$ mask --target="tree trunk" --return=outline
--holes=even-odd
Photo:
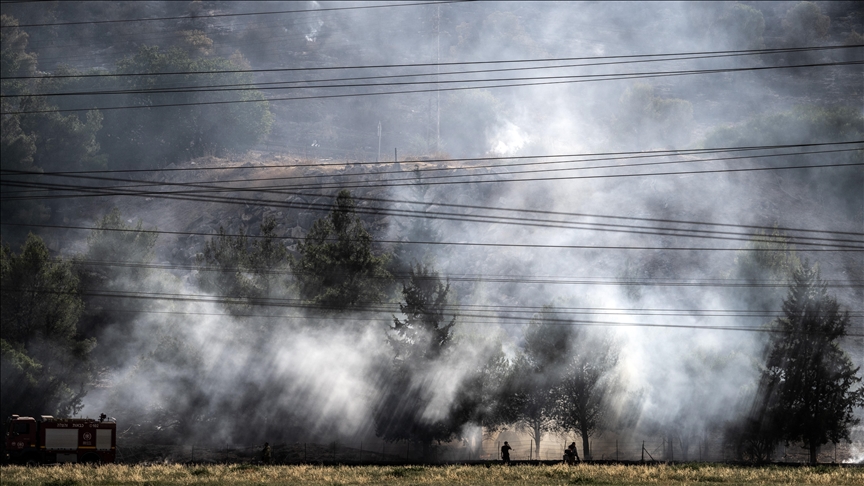
[[[818,457],[819,447],[816,441],[811,441],[809,445],[809,461],[811,465],[818,465]]]
[[[591,460],[591,456],[589,442],[589,436],[587,428],[583,427],[580,431],[581,439],[582,437],[583,451],[583,460]]]
[[[428,441],[422,441],[422,462],[428,463],[432,461],[431,454],[431,443]]]
[[[542,433],[541,427],[537,423],[533,428],[534,432],[533,433],[534,437],[535,449],[535,458],[540,461],[540,441]]]

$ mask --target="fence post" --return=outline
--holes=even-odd
[[[307,445],[308,444],[304,443],[304,463],[307,462]]]
[[[618,439],[616,439],[616,462],[619,461],[619,454]]]
[[[641,458],[641,462],[644,462],[644,454],[645,450],[644,445],[644,439],[642,443]]]
[[[407,443],[406,460],[406,461],[410,461],[410,439]]]
[[[359,458],[360,463],[362,463],[363,449],[363,444],[361,440],[360,445],[360,460]]]

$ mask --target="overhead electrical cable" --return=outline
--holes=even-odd
[[[308,89],[387,86],[491,82],[534,79],[551,79],[580,77],[582,76],[566,76],[519,78],[438,80],[437,77],[444,76],[535,70],[561,69],[641,63],[724,58],[748,55],[753,53],[733,53],[725,54],[694,56],[683,56],[654,59],[640,59],[625,61],[618,61],[557,65],[460,71],[362,76],[322,79],[308,79],[284,81],[256,82],[209,85],[164,86],[145,88],[109,89],[84,91],[24,93],[0,95],[0,98],[10,98],[34,96],[85,96],[145,94],[169,94],[201,92],[265,91],[291,89]],[[435,81],[423,81],[329,85],[315,85],[289,86],[312,83],[325,83],[349,81],[378,80],[417,77],[436,77]],[[605,74],[585,75],[588,76],[608,76]],[[777,50],[782,53],[787,50]],[[611,76],[620,74],[607,74]]]
[[[578,229],[594,229],[602,227],[615,228],[628,228],[631,233],[633,228],[650,230],[650,234],[656,234],[660,228],[643,226],[619,225],[585,222],[539,220],[535,218],[515,218],[496,215],[461,215],[457,213],[443,213],[426,210],[416,211],[394,208],[361,208],[357,212],[372,214],[454,219],[487,222],[509,222],[517,224],[539,224],[544,226],[563,227]],[[188,194],[195,193],[188,191],[161,192],[145,191],[132,191],[126,188],[112,187],[106,194],[103,187],[97,186],[67,185],[7,181],[2,184],[7,186],[36,187],[49,187],[56,190],[85,191],[93,191],[95,195],[128,195],[173,198],[180,196],[184,199],[189,199]],[[299,205],[306,209],[317,209],[327,212],[332,206],[325,204],[316,205],[307,203],[294,204],[281,201],[271,201],[258,199],[214,197],[210,196],[193,199],[214,202],[226,201],[249,204],[290,207]],[[687,233],[722,234],[751,238],[750,234],[712,231],[686,228],[666,228],[662,230],[677,232],[673,234],[667,233],[658,233],[673,236],[699,236]],[[856,240],[826,239],[792,235],[792,239],[840,242],[859,242]],[[215,186],[202,184],[170,183],[153,183],[154,184],[197,188],[211,188]],[[435,202],[426,202],[386,200],[390,203],[403,203],[415,205],[429,205]],[[465,206],[490,211],[507,211],[507,209],[476,206]],[[117,181],[117,178],[84,177],[95,179]],[[257,192],[263,192],[262,188],[251,188]],[[248,192],[249,188],[244,188],[242,192]],[[859,236],[860,234],[850,233]]]
[[[465,274],[444,274],[428,279],[439,278],[451,282],[474,282],[516,284],[640,286],[678,287],[778,288],[788,287],[789,282],[782,279],[761,279],[757,280],[724,278],[709,279],[703,278],[683,278],[641,277],[637,278],[548,276]],[[286,269],[274,269],[270,267],[240,266],[217,266],[202,264],[154,263],[125,261],[119,262],[74,258],[66,261],[72,265],[90,267],[129,268],[159,270],[179,270],[220,273],[253,271],[258,275],[296,275],[297,273]],[[864,280],[827,279],[822,281],[828,288],[864,288]],[[410,275],[397,274],[392,276],[395,280],[408,279]],[[379,279],[390,280],[382,277]]]
[[[744,233],[683,228],[658,228],[654,226],[640,226],[557,220],[540,220],[536,218],[514,217],[494,215],[464,215],[427,210],[411,210],[396,208],[361,208],[356,209],[361,213],[386,216],[407,216],[437,219],[444,218],[466,221],[498,223],[507,222],[521,224],[578,229],[615,228],[629,228],[630,232],[639,233],[635,229],[651,230],[648,234],[657,234],[673,236],[699,236],[692,233],[719,235],[734,235],[736,240],[753,237],[748,233]],[[195,191],[130,191],[128,186],[110,188],[110,192],[103,192],[103,187],[97,186],[67,185],[24,182],[2,181],[5,186],[46,187],[55,190],[82,191],[91,190],[98,196],[111,195],[129,195],[155,197],[165,197],[200,193]],[[212,198],[203,199],[213,202],[222,199],[257,205],[274,205],[284,207],[301,206],[305,209],[316,209],[327,212],[332,207],[328,204],[289,203],[256,199]],[[500,212],[537,213],[533,211],[466,205],[445,204],[440,206]],[[858,240],[817,238],[795,235],[788,236],[795,240],[829,241],[833,243],[847,242],[858,243]],[[154,182],[153,185],[164,185],[197,188],[211,188],[215,186],[204,184]],[[427,206],[436,203],[399,200],[382,200],[376,197],[376,202],[385,202],[391,204],[405,204]],[[241,192],[268,192],[267,189],[258,188],[243,188]],[[572,217],[576,215],[566,213],[540,212],[544,214],[552,214]],[[83,177],[101,180],[130,180],[126,179],[92,177]],[[677,233],[657,233],[660,229]],[[288,195],[301,196],[312,196],[307,194],[294,194]],[[578,215],[596,218],[599,215]],[[17,198],[8,196],[3,199],[14,200]]]
[[[218,14],[173,16],[142,18],[63,22],[22,24],[5,26],[2,28],[11,28],[15,27],[26,28],[105,24],[120,23],[178,20],[194,20],[199,21],[214,18],[236,17],[301,13],[358,10],[433,5],[439,5],[463,2],[467,0],[436,0],[438,1],[403,3],[392,3],[377,5],[364,5],[345,7],[319,7],[308,9],[280,10],[275,11],[228,13]]]
[[[190,102],[186,103],[172,103],[114,106],[93,106],[85,108],[75,108],[7,111],[8,115],[51,113],[83,112],[95,110],[109,111],[131,109],[145,109],[192,106],[207,106],[246,103],[260,103],[280,101],[292,101],[318,99],[328,99],[370,96],[438,92],[461,91],[465,90],[569,84],[587,82],[658,78],[662,77],[772,70],[777,69],[794,69],[848,65],[863,65],[864,61],[838,61],[834,62],[774,66],[712,69],[680,71],[668,71],[620,74],[599,74],[595,75],[512,78],[516,80],[526,80],[524,82],[461,87],[439,87],[424,89],[393,91],[384,91],[284,97],[273,97],[262,99],[246,99]],[[424,82],[415,84],[440,84],[446,81],[439,82]],[[378,86],[392,85],[401,83],[385,83]]]
[[[268,182],[288,180],[319,180],[321,174],[256,178],[226,179],[203,183],[171,183],[163,181],[152,181],[128,179],[113,179],[117,181],[130,182],[128,185],[103,187],[106,191],[110,189],[125,190],[143,187],[178,186],[196,189],[189,191],[153,191],[151,195],[176,194],[195,194],[225,192],[249,192],[285,195],[285,190],[306,189],[316,188],[320,189],[348,187],[346,183],[373,183],[409,181],[417,185],[424,185],[433,180],[473,177],[495,177],[503,175],[510,176],[524,174],[646,167],[676,164],[688,164],[734,160],[744,160],[764,158],[858,151],[864,147],[847,149],[746,155],[729,157],[700,158],[654,162],[578,167],[570,167],[497,172],[488,172],[477,174],[447,174],[439,176],[428,176],[422,179],[417,178],[418,173],[437,171],[447,171],[454,172],[487,169],[498,169],[522,166],[543,166],[559,164],[568,164],[614,160],[626,160],[662,157],[667,155],[648,155],[555,161],[533,162],[420,169],[407,173],[401,170],[381,171],[364,174],[329,174],[328,178],[338,180],[327,184],[314,183],[314,186],[293,184],[284,185],[215,186],[211,184]],[[17,175],[30,175],[64,177],[70,177],[74,174],[85,174],[119,172],[123,171],[52,172],[24,171],[15,172],[8,170],[0,173],[8,176]],[[803,144],[798,147],[860,144],[864,141],[852,141],[815,144]],[[30,197],[6,193],[1,200],[30,199]],[[397,174],[408,177],[387,179],[381,177],[381,175]],[[351,178],[358,179],[361,175],[368,179],[338,182],[340,178]],[[111,180],[111,178],[89,177],[94,180]],[[53,195],[46,198],[68,197],[70,195]],[[38,192],[33,198],[39,198]]]
[[[701,148],[643,150],[633,151],[602,152],[534,155],[520,155],[448,158],[425,158],[421,160],[402,160],[401,163],[432,164],[443,163],[549,159],[562,158],[573,158],[573,160],[561,161],[544,161],[541,165],[547,164],[605,160],[637,159],[656,157],[711,154],[721,152],[733,152],[816,147],[864,143],[864,141],[841,141],[837,142],[823,142]],[[367,162],[363,161],[291,164],[266,164],[254,165],[250,164],[207,167],[203,166],[177,167],[167,167],[151,169],[109,169],[70,171],[43,171],[37,173],[43,176],[77,174],[142,173],[183,172],[194,171],[198,172],[232,170],[254,170],[278,168],[288,169],[299,168],[357,166],[388,166],[397,163],[384,161]],[[499,164],[484,165],[466,165],[464,169],[504,167],[529,164]],[[424,167],[418,169],[421,173],[448,170],[461,169],[464,167]],[[590,159],[581,159],[586,156]]]
[[[309,315],[291,314],[258,314],[223,312],[168,311],[154,310],[147,308],[133,310],[125,309],[112,309],[112,313],[137,314],[160,314],[184,316],[218,316],[236,318],[251,318],[302,320],[310,320]],[[677,317],[739,317],[752,318],[779,317],[783,315],[779,313],[760,315],[738,314],[731,313],[727,314],[702,314],[696,313],[692,315],[676,313],[669,313],[643,314],[637,311],[626,315],[672,316]],[[357,322],[357,317],[326,316],[327,321],[342,321]],[[459,321],[462,325],[489,324],[489,321]],[[849,314],[854,317],[860,317],[864,314]],[[599,315],[608,315],[602,312],[595,312]],[[587,311],[583,314],[595,314]],[[582,313],[573,313],[578,315]]]
[[[170,301],[221,304],[240,304],[273,307],[285,307],[319,311],[338,310],[332,307],[306,303],[295,299],[247,299],[228,296],[216,296],[204,294],[183,294],[152,292],[88,291],[76,293],[45,290],[41,293],[63,295],[83,295],[93,297],[107,297],[161,301],[166,300]],[[546,318],[544,322],[552,325],[653,328],[711,330],[780,333],[787,332],[764,325],[750,327],[744,326],[721,326],[609,321],[578,319]],[[527,325],[530,321],[528,317],[496,314],[483,314],[457,313],[461,317],[491,319],[490,324],[504,325],[515,320],[518,325]],[[354,313],[401,313],[396,305],[383,307],[379,306],[351,309]],[[14,288],[0,288],[4,292],[24,292],[24,290]],[[864,333],[850,333],[846,336],[864,337]],[[378,318],[382,320],[389,320],[389,316],[385,318]]]
[[[378,239],[376,243],[381,244],[410,245],[487,247],[506,248],[613,250],[617,250],[710,251],[742,251],[741,247],[696,247],[603,245],[599,244],[581,245],[549,244],[448,241],[390,240]],[[719,236],[691,234],[680,234],[657,231],[653,232],[642,232],[634,230],[619,230],[600,228],[584,228],[594,231],[614,232],[660,236],[748,242],[765,242],[772,243],[777,242],[767,237],[761,239],[758,235],[738,238]],[[120,231],[124,232],[137,231],[146,233],[165,234],[177,234],[187,236],[195,235],[200,236],[218,237],[220,234],[153,230],[119,229],[75,226],[71,225],[60,225],[9,223],[3,222],[2,226],[39,227],[62,229],[75,229],[95,231]],[[855,241],[850,244],[803,241],[799,241],[794,244],[806,247],[806,251],[833,252],[864,252],[864,246],[858,246],[853,243],[864,243]],[[768,252],[784,252],[789,250],[782,247],[759,249]],[[287,236],[276,236],[275,239],[283,239],[302,240],[302,238]],[[438,217],[434,219],[449,219],[442,217]]]
[[[562,62],[585,61],[616,59],[637,59],[661,57],[686,56],[722,56],[734,54],[753,55],[781,53],[789,53],[860,48],[864,45],[853,45],[816,46],[762,49],[710,51],[701,51],[603,56],[593,56],[500,60],[393,64],[303,67],[279,68],[240,69],[203,71],[181,71],[142,73],[104,73],[21,76],[6,76],[1,79],[9,80],[85,78],[150,77],[154,76],[203,75],[246,73],[301,72],[319,71],[373,69],[413,68],[418,67],[437,67],[498,64],[517,64],[547,62]]]
[[[509,179],[499,177],[508,173],[491,174],[499,178],[478,180],[478,175],[459,177],[476,177],[472,179],[454,181],[426,181],[422,185],[444,185],[494,183],[501,184],[519,182],[532,182],[553,181],[662,176],[675,176],[709,174],[753,172],[863,166],[864,162],[817,164],[784,166],[754,167],[676,171],[586,175],[574,176],[540,177]],[[360,184],[355,183],[351,184],[345,183],[329,185],[320,184],[314,185],[296,185],[284,187],[291,190],[315,189],[319,190],[332,189],[380,188],[387,187],[417,186],[416,180],[400,179],[407,182],[370,181]],[[115,186],[114,193],[107,191],[100,193],[101,187],[68,186],[64,188],[82,192],[93,191],[97,196],[128,195],[156,197],[157,193],[142,191],[124,191]],[[15,182],[7,180],[2,184],[12,187],[50,187],[46,184]],[[797,155],[855,152],[861,149],[841,149],[795,154],[785,154],[786,156]],[[254,204],[267,204],[271,201],[251,199]],[[15,171],[5,170],[10,174],[24,174],[28,171]],[[183,197],[163,194],[158,197],[168,198],[174,197],[179,199]],[[218,198],[211,197],[207,200],[218,202]],[[28,199],[48,198],[41,196],[35,196]],[[150,186],[154,184],[147,181],[140,181]],[[225,198],[226,202],[237,198]],[[272,201],[273,204],[278,204],[278,201]],[[60,184],[55,188],[61,188]]]

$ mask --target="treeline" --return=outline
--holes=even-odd
[[[376,435],[387,441],[410,441],[430,455],[434,445],[498,430],[517,429],[531,436],[537,454],[546,433],[567,433],[582,437],[582,458],[593,458],[590,439],[605,432],[625,432],[639,422],[640,398],[628,392],[627,375],[620,365],[622,343],[610,332],[584,325],[550,303],[528,321],[515,353],[505,353],[500,337],[461,332],[459,304],[450,285],[429,263],[393,264],[393,255],[374,252],[374,241],[358,217],[349,191],[340,191],[328,216],[318,220],[292,255],[276,235],[277,221],[265,220],[258,235],[227,235],[223,230],[207,244],[196,260],[195,286],[231,318],[216,317],[219,330],[239,349],[258,350],[243,366],[256,365],[228,381],[236,389],[214,392],[202,352],[214,343],[196,343],[190,323],[213,319],[181,303],[188,285],[152,265],[156,233],[124,222],[117,209],[102,218],[88,240],[88,251],[70,260],[52,257],[39,237],[31,235],[17,254],[4,244],[2,251],[2,413],[70,415],[80,411],[86,392],[108,386],[106,405],[137,427],[128,437],[151,441],[183,441],[216,425],[234,440],[277,436],[286,439],[306,435],[326,413],[301,400],[285,403],[285,394],[294,395],[300,386],[283,381],[266,349],[284,336],[338,333],[360,342],[365,332],[379,332],[388,345],[375,353],[361,379],[373,384],[373,395],[363,398]],[[819,446],[849,439],[850,428],[860,422],[853,412],[864,404],[860,373],[842,347],[850,318],[829,293],[816,265],[802,263],[780,235],[762,235],[738,258],[739,275],[756,280],[767,274],[788,281],[786,296],[769,289],[755,296],[749,307],[782,305],[782,316],[765,325],[764,353],[758,360],[759,383],[728,411],[716,416],[683,403],[674,421],[656,424],[656,431],[680,443],[686,459],[687,446],[707,435],[722,436],[740,460],[769,461],[781,441],[801,443],[810,449],[814,463]],[[317,377],[327,375],[327,369],[305,369],[298,375],[310,401]],[[691,387],[709,394],[711,376],[694,367]],[[139,386],[160,397],[150,409],[134,400]],[[132,361],[136,364],[109,385],[101,382]],[[390,316],[384,304],[397,295],[400,313]],[[303,318],[301,325],[287,323],[286,308]],[[705,420],[700,428],[686,428],[695,418]],[[713,369],[721,377],[725,366],[719,362]],[[337,389],[322,392],[339,396]]]
[[[40,72],[37,56],[28,50],[28,34],[17,27],[18,20],[3,14],[0,59],[2,75],[2,138],[0,148],[3,172],[14,180],[4,180],[4,191],[10,188],[27,189],[45,172],[158,168],[197,157],[247,151],[269,133],[273,118],[263,94],[254,88],[240,92],[171,91],[171,87],[250,84],[252,79],[249,73],[197,74],[201,72],[235,70],[249,66],[242,57],[220,58],[194,47],[195,41],[166,49],[145,45],[123,58],[112,69],[98,68],[81,72],[64,66],[51,73]],[[37,223],[49,220],[56,208],[51,200],[11,199],[1,205],[3,222]],[[109,90],[115,94],[96,100],[87,92]],[[93,106],[130,107],[122,110],[98,110]],[[157,75],[160,73],[183,73],[175,75]],[[61,96],[57,93],[81,93]],[[238,100],[246,102],[220,104]]]

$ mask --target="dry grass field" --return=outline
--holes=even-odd
[[[307,465],[285,466],[225,465],[194,466],[174,465],[110,465],[98,467],[71,465],[31,468],[12,466],[0,468],[0,481],[4,486],[21,485],[67,486],[132,484],[147,485],[180,485],[199,484],[224,485],[269,484],[336,485],[372,484],[407,485],[493,484],[498,485],[569,485],[573,484],[632,485],[642,484],[665,485],[717,484],[730,485],[864,485],[864,467],[743,467],[703,464],[681,464],[677,465],[581,465],[570,467],[563,465],[546,466],[520,465],[509,467],[494,465],[490,467],[457,465],[445,466],[321,466]]]

